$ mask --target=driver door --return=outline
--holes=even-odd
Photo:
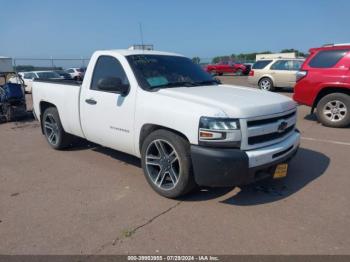
[[[136,86],[130,86],[129,93],[125,96],[112,91],[105,91],[100,89],[99,85],[102,79],[112,77],[119,78],[127,86],[130,82],[120,61],[115,57],[107,55],[102,55],[97,58],[91,81],[87,78],[82,87],[80,102],[81,108],[81,123],[84,134],[88,140],[102,145],[111,148],[128,153],[133,154],[134,117],[134,113],[136,90]]]

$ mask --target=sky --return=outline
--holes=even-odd
[[[139,23],[142,23],[144,43],[154,44],[155,49],[180,53],[190,57],[198,56],[205,58],[236,53],[270,50],[276,52],[286,48],[294,48],[303,51],[328,43],[337,43],[350,42],[349,9],[350,11],[350,0],[284,0],[267,0],[263,1],[253,0],[209,0],[131,0],[127,1],[117,0],[15,0],[0,0],[0,56],[35,58],[71,58],[90,57],[94,50],[124,48],[141,42]]]

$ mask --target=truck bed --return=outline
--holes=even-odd
[[[39,79],[35,79],[33,83],[33,98],[34,112],[40,121],[41,108],[41,102],[50,103],[56,106],[59,113],[63,128],[66,132],[80,137],[84,137],[81,127],[80,122],[80,100],[81,82],[73,80],[57,79],[44,79],[46,80]]]
[[[71,85],[75,85],[80,86],[82,83],[82,81],[78,81],[71,79],[37,79],[39,78],[33,80],[36,82],[49,83],[60,84]]]

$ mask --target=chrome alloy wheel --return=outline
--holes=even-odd
[[[268,91],[271,89],[271,82],[268,80],[265,79],[261,81],[260,84],[261,89]]]
[[[45,119],[44,120],[44,131],[47,138],[50,144],[55,145],[57,145],[59,140],[59,128],[57,123],[52,114],[47,114]]]
[[[179,176],[181,171],[178,154],[173,146],[167,141],[160,139],[158,139],[151,142],[147,148],[146,153],[146,168],[147,174],[150,178],[153,183],[158,187],[164,190],[169,190],[174,188],[177,184],[179,180]]]
[[[343,120],[347,113],[347,108],[345,104],[342,102],[338,100],[332,100],[334,101],[330,101],[324,106],[323,111],[324,116],[329,120],[333,122],[337,122]]]

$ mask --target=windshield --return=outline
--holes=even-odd
[[[46,79],[60,78],[60,77],[57,73],[53,72],[38,72],[37,74],[39,78]]]
[[[198,65],[193,63],[190,59],[184,57],[176,56],[154,55],[132,55],[127,57],[137,79],[142,88],[150,90],[154,89],[187,86],[212,85],[217,84],[217,81],[215,80]]]

